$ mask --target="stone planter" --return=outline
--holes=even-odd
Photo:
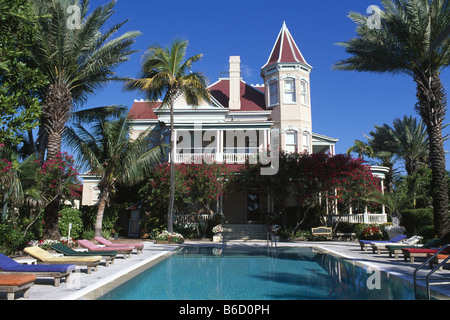
[[[223,240],[223,235],[220,233],[218,233],[214,235],[213,238],[213,242],[222,242]]]

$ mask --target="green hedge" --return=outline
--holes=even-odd
[[[433,208],[424,208],[420,209],[408,209],[401,212],[402,217],[401,220],[401,225],[406,228],[406,232],[408,236],[417,235],[421,236],[425,239],[433,239],[434,237],[433,212]]]

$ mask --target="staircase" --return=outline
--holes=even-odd
[[[226,241],[238,240],[242,241],[261,240],[267,240],[267,226],[264,224],[224,224],[224,233]]]

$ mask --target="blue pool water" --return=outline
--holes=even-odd
[[[183,247],[181,250],[106,294],[99,299],[108,300],[261,300],[324,299],[353,299],[364,300],[369,299],[398,300],[414,299],[413,289],[409,282],[356,265],[351,261],[329,254],[316,251],[311,248],[287,247],[278,248],[278,255],[266,248],[256,248],[228,247],[224,249],[209,247]]]

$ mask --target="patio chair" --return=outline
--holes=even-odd
[[[87,273],[90,274],[92,269],[95,271],[97,271],[102,258],[101,256],[81,257],[70,257],[66,256],[58,257],[53,255],[40,247],[35,246],[33,247],[28,247],[24,249],[24,253],[25,252],[30,255],[36,259],[40,262],[46,264],[59,264],[63,263],[72,264],[79,266],[86,267],[87,269]]]
[[[424,244],[420,244],[410,245],[404,246],[400,244],[390,244],[386,245],[386,247],[389,253],[389,257],[393,257],[391,256],[394,255],[395,259],[398,259],[398,255],[402,253],[402,249],[405,248],[426,248],[437,247],[441,245],[442,244],[442,240],[440,238],[436,238],[431,240]]]
[[[114,247],[100,247],[96,245],[88,240],[84,239],[80,239],[82,240],[77,240],[79,244],[83,247],[88,249],[89,250],[94,252],[105,251],[115,251],[119,254],[122,254],[124,259],[131,256],[131,254],[134,248],[133,246],[127,246],[129,247],[124,246]]]
[[[399,235],[395,237],[390,239],[390,240],[381,241],[367,240],[359,240],[359,245],[360,243],[361,250],[366,251],[368,247],[371,247],[371,243],[398,243],[408,237],[405,235]]]
[[[35,279],[36,281],[36,276],[29,274],[0,274],[0,292],[7,292],[7,300],[15,300],[15,293],[23,291],[23,297],[28,299],[29,294],[29,290],[34,284]]]
[[[116,258],[117,252],[118,251],[100,251],[94,252],[90,251],[84,252],[80,252],[72,249],[61,243],[51,245],[51,248],[56,251],[65,255],[66,256],[101,256],[105,261],[105,265],[107,268],[110,264],[114,264],[114,259]]]
[[[372,242],[371,245],[374,254],[375,253],[380,254],[382,250],[388,250],[386,247],[386,246],[391,244],[389,243],[391,242],[383,243]],[[398,246],[410,246],[419,242],[423,237],[419,236],[414,236],[404,240],[404,241],[398,244]]]
[[[0,274],[24,274],[26,273],[35,275],[38,278],[45,277],[49,277],[54,278],[54,286],[59,287],[61,278],[65,278],[67,284],[70,275],[76,266],[73,264],[63,264],[41,265],[23,265],[5,255],[0,253]]]
[[[104,238],[99,236],[100,237],[94,237],[95,240],[102,244],[107,246],[108,247],[120,247],[124,246],[126,247],[133,246],[136,250],[138,255],[139,254],[143,252],[144,243],[118,243],[114,242],[114,243]]]
[[[437,253],[439,250],[439,248],[404,248],[403,247],[402,252],[404,256],[404,261],[408,261],[408,257],[410,259],[411,263],[414,263],[416,257],[417,258],[426,258],[430,253],[433,254]],[[445,249],[440,253],[443,254],[450,254],[450,247]]]

